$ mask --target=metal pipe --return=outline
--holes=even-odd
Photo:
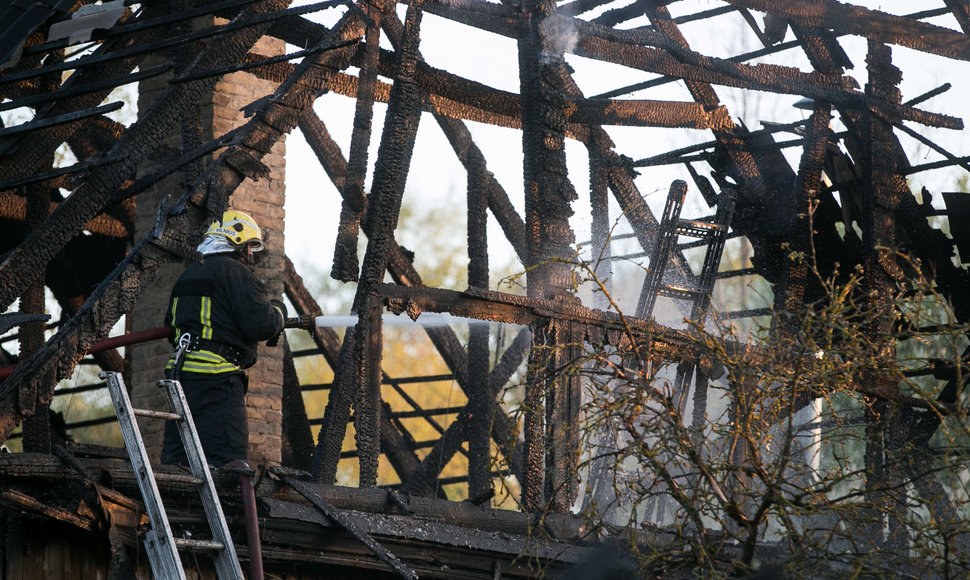
[[[248,475],[240,473],[240,487],[246,527],[247,541],[249,553],[249,580],[264,580],[258,519],[257,514],[255,496],[253,485]]]

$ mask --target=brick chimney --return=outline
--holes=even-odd
[[[279,298],[283,291],[285,142],[281,139],[262,161],[271,171],[270,176],[257,182],[247,179],[230,198],[230,207],[253,215],[262,230],[267,247],[255,272],[264,281],[271,296]],[[249,382],[247,401],[250,437],[249,464],[279,463],[281,450],[282,348],[260,344],[257,365],[248,370]],[[240,109],[255,100],[273,92],[276,86],[245,71],[222,76],[213,94],[198,108],[202,141],[218,137],[245,123],[247,119]],[[154,384],[163,377],[163,369],[173,350],[166,340],[134,346],[131,355],[131,384],[133,404],[141,408],[168,410],[164,395]],[[132,332],[162,325],[171,286],[184,268],[184,263],[162,267],[154,286],[158,291],[145,293],[130,316]],[[141,239],[154,225],[160,200],[168,193],[179,195],[186,175],[179,173],[158,184],[154,191],[139,194],[135,239]],[[144,111],[169,88],[168,77],[156,77],[139,83],[138,110]],[[140,424],[146,445],[155,461],[160,457],[163,428],[162,421],[141,420]],[[284,45],[280,40],[263,37],[253,51],[268,57],[284,53]],[[146,160],[139,172],[139,176],[151,173],[167,161],[159,158]],[[166,143],[170,148],[181,149],[181,137],[176,132]],[[147,68],[170,61],[160,55],[142,66]],[[195,26],[212,24],[196,21]]]

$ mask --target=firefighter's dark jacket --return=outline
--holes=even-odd
[[[173,287],[164,323],[174,328],[170,340],[175,347],[182,334],[188,332],[196,341],[195,349],[186,356],[182,371],[209,375],[237,372],[252,365],[256,359],[257,342],[275,337],[281,332],[285,321],[284,314],[267,300],[263,285],[250,268],[230,254],[207,255],[203,262],[190,264]],[[169,361],[170,368],[174,361]]]

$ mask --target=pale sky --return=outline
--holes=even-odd
[[[297,130],[287,138],[287,252],[301,270],[329,271],[337,223],[340,197]],[[516,46],[512,40],[457,24],[427,13],[422,17],[422,54],[429,64],[504,91],[519,92]],[[460,247],[465,237],[464,225],[466,174],[431,115],[422,116],[404,201],[416,202],[418,207],[440,212],[454,223],[452,230]],[[948,81],[954,85],[950,91],[918,106],[927,110],[944,113],[970,120],[964,95],[970,94],[970,67],[965,63],[893,46],[893,60],[903,71],[903,101],[910,99]],[[492,171],[522,214],[522,155],[520,131],[466,122]],[[708,55],[724,57],[761,46],[737,14],[681,26],[693,49]],[[752,130],[761,129],[760,118],[781,122],[803,119],[808,113],[790,106],[801,97],[771,95],[714,87],[736,122],[742,120]],[[691,129],[655,129],[606,127],[619,153],[638,159],[687,145],[711,140],[711,132]],[[567,55],[577,82],[587,96],[654,78],[647,73]],[[573,219],[577,242],[589,239],[587,156],[584,146],[568,140],[567,153],[570,175],[579,196]],[[355,101],[333,93],[322,96],[314,107],[347,157]],[[679,178],[690,180],[682,166],[643,169],[636,182],[658,214],[671,180]],[[856,67],[846,72],[864,86],[866,82],[865,57],[866,41],[857,37],[841,37],[841,42]],[[623,97],[691,101],[682,81]],[[932,130],[933,139],[961,156],[967,145],[962,131]],[[491,216],[490,251],[496,262],[508,258],[512,252]],[[857,5],[899,14],[915,10],[912,2],[898,1],[853,1]],[[682,0],[669,5],[674,16],[709,9],[722,3],[705,0]],[[799,50],[790,50],[764,61],[812,70]],[[941,158],[918,147],[910,137],[900,135],[914,165]],[[375,105],[373,142],[369,157],[372,171],[386,106]],[[927,184],[933,191],[950,190],[955,169],[939,180]],[[401,240],[404,245],[416,251],[419,271],[422,259],[421,240]],[[949,17],[930,20],[933,24],[958,29],[954,19]],[[343,8],[321,14],[321,20],[331,24]],[[920,2],[918,10],[942,6],[942,2]],[[796,168],[799,147],[786,151]],[[624,24],[626,29],[647,24],[646,18]],[[917,190],[929,175],[915,175],[913,181]],[[692,208],[697,215],[712,211],[705,206]],[[754,13],[760,23],[764,14]],[[398,6],[403,20],[405,8]],[[785,40],[794,39],[790,30]]]

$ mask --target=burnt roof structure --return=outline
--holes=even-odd
[[[969,158],[961,149],[962,111],[933,106],[970,89],[970,6],[957,0],[901,4],[900,13],[831,0],[630,1],[536,1],[412,0],[406,3],[333,0],[292,6],[284,0],[57,2],[13,1],[0,14],[10,24],[0,34],[0,240],[0,329],[19,327],[19,357],[5,349],[0,356],[15,367],[0,385],[0,441],[17,429],[50,432],[45,412],[56,387],[148,292],[162,266],[195,258],[194,243],[204,225],[227,208],[239,184],[268,177],[264,156],[289,134],[300,131],[333,186],[321,187],[336,234],[332,253],[313,257],[353,290],[358,323],[344,338],[322,326],[311,334],[335,375],[315,446],[302,405],[283,406],[288,442],[317,481],[334,482],[349,422],[355,423],[360,487],[377,485],[379,457],[387,457],[406,493],[435,494],[442,467],[457,453],[467,454],[466,493],[474,499],[491,489],[493,441],[520,485],[523,511],[568,512],[580,496],[576,470],[581,383],[578,376],[557,372],[578,356],[575,344],[620,342],[624,332],[643,337],[660,359],[687,342],[685,330],[658,325],[639,287],[648,257],[655,260],[665,221],[655,190],[679,192],[686,211],[701,215],[734,200],[720,240],[742,240],[751,250],[750,263],[707,270],[710,280],[758,279],[771,291],[762,303],[719,312],[727,320],[764,319],[774,312],[797,312],[824,297],[820,281],[861,270],[877,316],[871,334],[894,333],[893,287],[915,273],[909,256],[952,307],[956,324],[970,323],[970,234],[966,193],[944,191],[965,181]],[[468,318],[528,326],[490,367],[489,335],[472,327],[465,345],[450,327],[428,328],[428,335],[468,400],[424,456],[417,455],[415,437],[381,397],[381,384],[402,385],[381,369],[383,310],[399,313],[444,312]],[[467,179],[467,253],[467,289],[427,287],[414,259],[424,249],[403,247],[395,235],[403,200],[418,170],[412,166],[424,133],[441,132],[450,148],[432,154],[457,160]],[[201,103],[222,76],[242,71],[273,84],[273,92],[248,104],[246,123],[211,139],[194,128]],[[470,52],[505,73],[502,87],[434,65],[445,42],[423,40],[426,19],[455,31],[450,44],[488,39]],[[639,259],[635,293],[617,291],[613,304],[582,299],[576,288],[576,255],[586,258],[603,282]],[[168,83],[155,103],[124,123],[113,114],[133,104],[110,100],[113,89],[160,78]],[[488,266],[498,247],[509,247],[524,267],[525,295],[497,291]],[[526,358],[543,388],[526,389],[521,418],[508,414],[497,395]],[[286,296],[300,315],[320,316],[321,308],[288,258],[283,273]],[[150,232],[135,232],[136,210],[160,182],[175,175],[181,188],[147,210],[157,218]],[[329,127],[347,124],[345,110],[313,107],[324,94],[353,100],[353,124],[343,150]],[[698,282],[688,245],[674,245],[663,263],[689,286]],[[44,335],[45,286],[63,310],[50,338]],[[514,156],[506,144],[493,161],[486,128],[513,132]],[[271,57],[253,48],[262,36],[285,42],[290,53]],[[104,369],[124,370],[125,358],[110,348],[92,355]],[[876,375],[863,392],[892,399],[893,379]],[[924,80],[939,70],[939,83],[903,85],[908,66]],[[755,39],[759,46],[714,42],[719,36]],[[170,64],[147,64],[150,56],[175,52]],[[817,276],[792,255],[812,255]],[[502,181],[510,166],[522,162],[516,181]],[[776,96],[780,105],[758,107],[765,95]],[[416,415],[433,418],[435,410],[414,408]]]

